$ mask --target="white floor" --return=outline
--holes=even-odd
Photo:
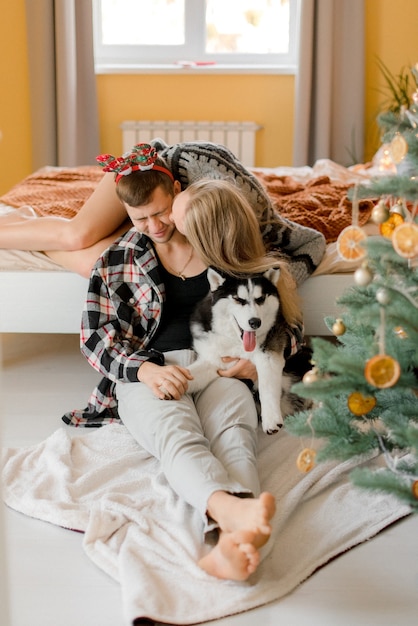
[[[325,566],[286,598],[258,609],[211,623],[216,626],[253,626],[256,622],[268,626],[336,626],[410,626],[418,624],[418,516],[410,516],[368,542],[357,547]],[[5,509],[6,539],[10,618],[8,623],[0,618],[0,626],[124,626],[118,585],[91,562],[82,550],[80,535]],[[4,335],[2,339],[3,353],[3,368],[1,402],[2,444],[8,447],[27,446],[41,441],[63,425],[59,417],[70,408],[84,406],[97,377],[78,352],[78,337],[70,335]]]

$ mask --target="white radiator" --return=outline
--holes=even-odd
[[[153,139],[160,138],[170,145],[175,143],[187,141],[208,141],[224,145],[231,150],[236,157],[246,166],[251,167],[255,166],[255,146],[256,132],[263,127],[253,122],[228,122],[218,121],[214,122],[200,121],[126,121],[121,124],[123,135],[123,151],[129,151],[135,143],[148,142]]]

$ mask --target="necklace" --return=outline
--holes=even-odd
[[[190,254],[185,264],[181,270],[179,271],[174,270],[166,261],[165,264],[170,272],[176,275],[184,281],[186,280],[186,276],[184,274],[185,269],[186,269],[190,262],[192,258],[194,250],[192,246],[191,249]]]

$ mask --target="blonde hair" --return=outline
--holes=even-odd
[[[247,275],[262,273],[273,267],[280,267],[280,275],[277,287],[280,297],[283,315],[288,323],[299,323],[302,318],[296,284],[290,273],[286,259],[277,253],[267,253],[260,230],[260,226],[254,211],[242,192],[230,180],[216,179],[201,179],[187,187],[184,193],[187,199],[184,220],[184,234],[205,264],[232,276],[240,277]]]

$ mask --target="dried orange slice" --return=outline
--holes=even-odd
[[[358,226],[351,225],[343,229],[339,235],[337,241],[337,251],[341,258],[350,261],[356,261],[364,257],[366,253],[365,249],[360,245],[362,241],[366,239],[366,233]]]
[[[374,408],[376,404],[376,399],[372,396],[365,396],[359,392],[353,392],[348,396],[347,400],[347,404],[349,409],[354,415],[359,416],[366,414]]]
[[[396,227],[392,235],[392,244],[396,252],[401,256],[409,259],[418,256],[418,225],[413,222],[404,222]]]
[[[397,326],[393,328],[393,330],[394,334],[401,339],[405,339],[408,338],[408,335],[404,328],[401,326]]]
[[[382,354],[378,354],[367,361],[365,366],[364,373],[366,380],[372,385],[379,388],[386,388],[394,386],[400,377],[401,370],[398,361],[389,355]]]
[[[400,134],[395,134],[395,135],[390,143],[389,148],[389,153],[392,159],[395,164],[399,164],[408,152],[408,144],[404,137]]]
[[[379,225],[379,230],[381,235],[387,238],[391,238],[394,231],[396,227],[404,222],[403,216],[400,213],[394,212],[390,214],[388,219],[384,222]]]
[[[313,467],[315,463],[316,451],[310,448],[305,448],[298,455],[296,463],[297,467],[300,471],[304,473],[308,473]]]

